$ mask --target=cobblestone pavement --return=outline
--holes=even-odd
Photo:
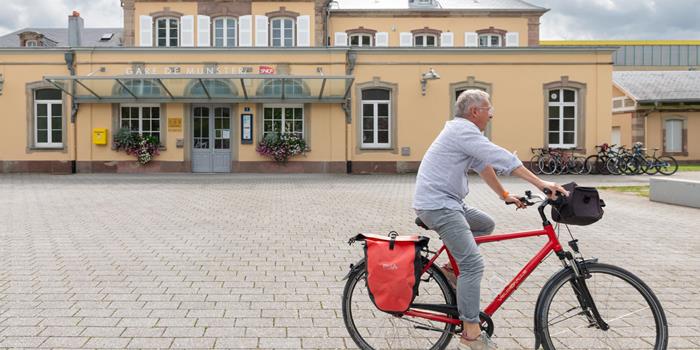
[[[359,232],[418,232],[410,206],[414,187],[414,175],[185,175],[10,175],[0,176],[0,348],[350,348],[354,346],[342,323],[340,298],[348,265],[362,256],[359,245],[347,246],[347,238]],[[670,348],[700,349],[700,262],[700,210],[649,202],[646,198],[610,191],[602,192],[607,205],[605,218],[593,226],[574,228],[584,254],[632,270],[653,288],[663,303],[670,325]],[[532,315],[539,288],[560,264],[550,257],[495,315],[496,339],[502,349],[533,348]],[[544,242],[540,238],[482,245],[487,267],[482,295],[485,300],[494,295],[499,279],[509,279]],[[517,211],[502,204],[478,178],[473,178],[468,203],[482,208],[498,219],[497,233],[541,227],[535,210]],[[648,177],[589,176],[561,178],[557,181],[573,179],[582,185],[607,183],[645,184]],[[503,180],[511,193],[524,191],[529,185],[507,177]]]

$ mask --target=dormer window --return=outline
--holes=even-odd
[[[416,34],[414,37],[414,46],[417,47],[433,47],[437,46],[437,36],[432,34]]]
[[[235,47],[237,44],[237,22],[235,18],[225,17],[214,19],[214,29],[213,33],[214,39],[214,47]]]
[[[369,34],[352,34],[349,38],[350,46],[361,47],[368,47],[373,46],[372,43],[372,36]]]
[[[39,46],[39,42],[36,40],[28,40],[25,42],[25,46],[28,47],[35,47]]]
[[[156,42],[158,47],[179,47],[179,19],[175,18],[165,17],[156,19]]]
[[[505,46],[505,38],[507,31],[505,30],[492,27],[488,27],[490,28],[475,31],[478,35],[479,41],[479,47],[501,47]]]
[[[483,35],[479,35],[479,46],[482,47],[499,47],[503,46],[501,41],[503,41],[501,36],[496,34],[481,34]]]
[[[293,47],[295,40],[294,32],[295,30],[294,26],[295,20],[290,18],[275,18],[270,21],[271,32],[270,30],[271,46],[274,47]]]

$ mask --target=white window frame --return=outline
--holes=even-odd
[[[139,130],[135,131],[130,129],[132,133],[137,133],[142,136],[144,131],[143,128],[143,107],[155,108],[155,107],[159,108],[159,113],[158,117],[159,123],[159,127],[157,132],[153,131],[154,130],[147,131],[150,135],[157,133],[159,141],[162,145],[164,141],[162,135],[163,137],[162,112],[163,114],[162,108],[160,104],[119,104],[119,129],[123,128],[122,124],[123,120],[122,108],[130,108],[137,107],[139,111],[138,122],[139,120]]]
[[[504,45],[504,39],[502,35],[493,33],[487,33],[483,34],[478,35],[478,46],[481,47],[503,47]],[[498,45],[492,45],[492,38],[496,37],[499,38],[498,39],[499,43]],[[482,38],[486,38],[487,45],[482,45],[481,42]]]
[[[294,47],[296,40],[296,19],[289,17],[276,17],[269,20],[269,46],[272,47]],[[274,22],[280,21],[280,27],[279,31],[280,35],[280,46],[274,46],[274,36],[275,32],[274,27]],[[283,25],[287,20],[291,22],[291,29],[292,37],[288,38],[284,37],[284,33],[287,28]],[[291,46],[286,46],[285,44],[286,39],[291,39]]]
[[[263,122],[261,128],[263,139],[267,133],[275,132],[270,130],[269,132],[265,130],[265,121],[273,121],[276,119],[271,119],[265,118],[265,108],[282,108],[281,119],[281,128],[283,129],[278,132],[281,134],[286,134],[285,125],[285,109],[291,108],[292,109],[300,108],[302,111],[301,119],[302,125],[301,136],[302,134],[302,139],[305,139],[305,114],[306,112],[303,104],[263,104],[263,116],[262,120]],[[295,131],[297,133],[299,132]]]
[[[179,47],[181,43],[181,37],[180,39],[181,31],[181,23],[180,18],[174,17],[164,17],[160,17],[155,19],[154,23],[154,27],[155,47]],[[171,30],[170,23],[171,20],[175,20],[177,23],[177,43],[175,46],[171,45],[171,39],[173,39],[170,34]],[[166,33],[165,40],[166,46],[160,46],[159,41],[160,43],[159,28],[159,23],[163,20],[165,20],[165,27]]]
[[[348,37],[348,45],[352,47],[373,47],[374,45],[374,40],[373,35],[366,33],[358,33],[354,34],[350,34]],[[365,46],[362,42],[363,37],[364,38],[369,38],[369,44]],[[353,45],[352,43],[352,39],[354,38],[358,38],[358,45]]]
[[[53,117],[52,113],[53,105],[61,105],[61,117],[62,119],[61,124],[62,140],[64,135],[63,130],[63,121],[64,115],[63,104],[63,100],[36,100],[36,92],[39,90],[56,90],[62,93],[60,90],[49,88],[43,88],[41,89],[36,89],[32,91],[34,102],[34,146],[38,148],[63,148],[63,142],[58,143],[53,141],[52,138],[53,129],[52,122]],[[47,105],[47,142],[39,142],[38,118],[38,105],[43,104]]]
[[[421,33],[417,34],[413,34],[413,46],[416,47],[438,47],[439,43],[438,36],[434,34],[426,33]],[[434,45],[427,45],[427,38],[431,36],[434,40]],[[423,40],[423,44],[422,45],[418,45],[417,46],[416,41],[420,36]]]
[[[234,47],[238,46],[238,20],[233,17],[216,17],[212,22],[212,46],[217,47]],[[228,45],[229,38],[228,35],[228,31],[231,21],[235,32],[233,40],[233,45]],[[218,37],[216,31],[216,26],[218,22],[222,22],[223,28],[222,26],[223,33],[223,37]],[[221,39],[223,45],[217,45],[217,39]]]
[[[664,133],[665,131],[664,153],[683,153],[683,132],[684,120],[676,118],[670,118],[664,120]],[[678,136],[679,149],[672,149],[668,146],[671,146],[671,139],[670,141],[668,135],[672,136],[672,137],[675,142],[675,136]],[[678,125],[677,135],[673,133],[675,129],[669,131],[669,125]]]
[[[362,148],[371,149],[387,149],[391,148],[392,136],[392,102],[393,94],[391,90],[380,88],[373,88],[369,87],[363,90],[388,90],[390,99],[388,100],[361,100],[360,107],[360,129],[362,134],[360,136],[362,141],[361,146]],[[386,144],[378,142],[378,122],[379,118],[378,113],[378,104],[387,104],[388,112],[387,118],[388,122],[387,129],[388,135]],[[364,131],[365,133],[364,124],[364,105],[373,105],[373,138],[374,142],[370,143],[364,142]]]
[[[39,45],[39,41],[37,40],[27,40],[25,43],[25,47],[38,47]]]
[[[549,94],[554,90],[559,91],[560,97],[560,102],[553,102],[549,101],[549,95],[547,98],[548,101],[547,106],[547,139],[549,147],[556,148],[572,148],[576,147],[578,139],[578,130],[579,108],[578,104],[579,96],[579,91],[575,89],[564,87],[559,88],[553,88],[545,90]],[[573,132],[574,138],[572,143],[564,143],[564,107],[574,107],[574,127]],[[559,143],[550,143],[549,138],[551,131],[549,128],[549,120],[552,119],[549,115],[549,107],[559,107],[559,128],[558,132],[559,136]],[[574,92],[574,102],[564,102],[564,90],[569,90]]]

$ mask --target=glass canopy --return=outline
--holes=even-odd
[[[303,102],[326,103],[343,103],[348,96],[354,79],[352,76],[311,76],[232,74],[228,75],[179,75],[169,74],[163,75],[84,76],[48,76],[44,79],[75,98],[78,103],[180,102],[187,103],[207,102],[218,103],[245,102]]]

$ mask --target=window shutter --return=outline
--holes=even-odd
[[[375,35],[375,46],[380,47],[388,47],[388,32],[377,32]]]
[[[505,40],[505,46],[508,47],[518,47],[519,45],[519,33],[515,32],[511,33],[506,33]]]
[[[442,48],[443,47],[453,47],[454,45],[454,36],[452,32],[443,32],[445,33],[441,33],[440,39]]]
[[[347,33],[343,32],[336,32],[334,38],[334,46],[348,46],[348,38]]]
[[[153,47],[153,18],[150,16],[141,15],[139,19],[140,28],[139,33],[140,31],[140,38],[139,43],[141,47]]]
[[[268,16],[255,15],[255,47],[268,47]]]
[[[468,47],[478,47],[478,34],[475,32],[466,32],[464,33],[465,37],[465,46]]]
[[[304,15],[297,17],[297,47],[310,47],[310,16]]]
[[[244,47],[252,47],[252,15],[239,16],[239,46]]]
[[[181,47],[194,47],[194,16],[190,15],[186,16],[181,16]]]
[[[401,32],[400,35],[400,46],[403,47],[409,47],[413,46],[413,37],[412,33],[408,32]]]
[[[199,47],[211,47],[211,20],[209,16],[199,15],[197,17],[197,39]]]

